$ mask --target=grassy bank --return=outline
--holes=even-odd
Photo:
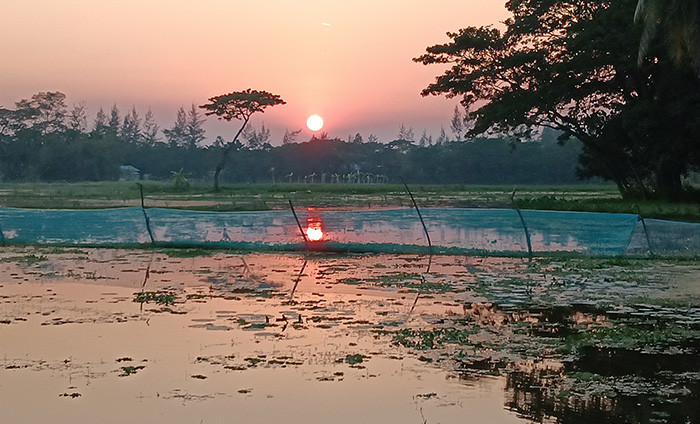
[[[251,184],[223,186],[219,192],[213,192],[209,185],[193,185],[186,189],[178,189],[172,183],[143,181],[146,206],[180,208],[199,210],[232,211],[282,209],[287,208],[289,199],[298,207],[365,208],[410,207],[411,201],[403,185],[309,184]],[[630,213],[640,212],[646,217],[700,222],[700,205],[685,203],[671,203],[649,201],[636,203],[623,200],[614,186],[605,185],[540,186],[539,185],[517,186],[516,200],[522,209]],[[94,183],[0,183],[0,207],[80,209],[140,206],[139,186],[134,182],[98,182]],[[511,208],[510,196],[513,186],[417,185],[410,187],[419,205],[424,207]]]

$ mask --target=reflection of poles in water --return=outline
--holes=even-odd
[[[150,269],[152,262],[150,262],[147,266],[144,279],[142,284],[141,291],[142,297],[144,292],[145,286],[150,276]],[[139,312],[142,313],[143,311],[143,306],[145,302],[140,302],[140,308]],[[148,325],[148,320],[147,323]]]
[[[243,265],[244,268],[243,269],[242,276],[245,276],[250,274],[250,270],[248,265],[244,257],[242,255],[241,258]]]
[[[529,261],[532,261],[533,253],[531,243],[530,234],[527,226],[523,216],[519,208],[515,199],[516,188],[514,187],[513,191],[510,197],[511,202],[519,216],[522,225],[525,233],[528,250],[528,255]]]
[[[421,285],[425,285],[426,283],[425,278],[425,274],[429,274],[430,272],[431,265],[433,256],[431,251],[431,254],[429,255],[429,259],[427,268],[425,273],[421,275]],[[415,298],[413,303],[408,313],[409,317],[410,316],[414,309],[417,303],[420,296],[420,291],[418,291]]]
[[[306,267],[309,259],[305,259],[302,267],[297,277],[292,290],[290,294],[290,300],[288,301],[292,302],[293,300],[294,294],[295,292]]]

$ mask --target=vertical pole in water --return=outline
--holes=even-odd
[[[0,243],[1,245],[5,245],[5,241],[4,234],[2,230],[2,226],[0,224]]]
[[[532,261],[533,255],[531,243],[530,234],[523,216],[516,202],[514,197],[516,192],[516,188],[514,187],[513,191],[510,198],[512,204],[517,212],[524,230],[528,249],[528,253],[529,261]]]
[[[401,180],[405,187],[408,193],[417,212],[418,216],[420,220],[425,233],[429,248],[429,260],[426,272],[426,274],[430,272],[432,261],[433,252],[432,249],[432,245],[428,231],[420,211],[413,195],[403,178]],[[419,299],[420,295],[420,291],[418,291],[415,298],[413,303],[407,315],[411,315]],[[421,283],[425,284],[424,276],[421,276]]]
[[[148,216],[147,215],[144,205],[144,197],[143,188],[142,184],[138,183],[137,184],[138,186],[140,191],[141,203],[141,207],[144,217],[147,230],[148,233],[152,244],[154,244],[155,243],[153,235],[150,226],[150,221]]]
[[[301,224],[296,213],[293,205],[291,200],[289,200],[289,204],[299,229],[305,243],[305,244],[308,243],[308,240]]]
[[[645,219],[643,216],[639,207],[639,205],[635,205],[638,213],[638,220],[641,221],[645,235],[648,246],[649,252],[653,258],[654,254],[647,226],[646,227]]]
[[[429,248],[430,257],[432,260],[432,245],[428,230],[423,219],[422,215],[420,211],[413,195],[409,188],[402,177],[401,180],[405,187],[408,193],[417,212],[418,216],[420,220],[426,236]]]

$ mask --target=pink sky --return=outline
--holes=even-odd
[[[428,67],[412,62],[427,46],[448,41],[445,32],[471,25],[498,25],[507,17],[502,0],[452,0],[427,2],[415,0],[357,0],[342,2],[323,0],[259,0],[255,1],[213,0],[191,1],[139,0],[0,0],[3,13],[0,28],[0,106],[10,108],[19,100],[40,91],[61,91],[67,95],[69,104],[85,101],[92,118],[101,105],[107,111],[115,102],[123,114],[134,105],[142,117],[150,106],[162,128],[172,126],[177,107],[205,103],[208,97],[248,88],[266,90],[281,95],[288,105],[276,107],[254,119],[254,126],[264,123],[273,129],[273,144],[278,144],[285,129],[305,129],[306,118],[313,113],[323,116],[329,135],[345,138],[351,133],[376,134],[384,141],[392,140],[402,123],[413,128],[417,138],[425,128],[436,137],[442,124],[447,130],[456,100],[439,97],[422,98],[419,93],[443,68]],[[228,139],[234,132],[234,125],[207,119],[207,137],[212,141],[219,133]],[[299,138],[307,140],[310,132]]]

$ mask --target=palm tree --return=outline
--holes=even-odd
[[[640,65],[649,52],[653,41],[659,36],[660,40],[665,44],[671,59],[678,65],[688,60],[696,71],[700,73],[700,0],[638,0],[634,20],[643,25],[643,31],[640,43],[638,61]]]

